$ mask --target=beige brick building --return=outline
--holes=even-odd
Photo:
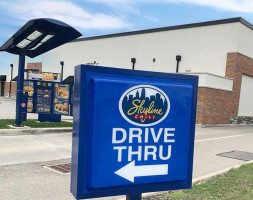
[[[140,70],[153,71],[169,73],[175,73],[177,63],[176,58],[177,54],[182,56],[182,60],[179,64],[179,73],[199,75],[199,91],[198,96],[197,119],[197,124],[218,124],[241,123],[253,123],[253,25],[242,18],[234,18],[229,19],[182,25],[130,32],[99,36],[87,38],[81,38],[68,43],[45,54],[41,60],[43,63],[43,71],[60,72],[60,61],[64,61],[64,78],[74,74],[74,67],[80,64],[92,63],[96,63],[96,65],[119,68],[132,69],[131,58],[136,58],[135,70]]]

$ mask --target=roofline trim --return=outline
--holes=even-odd
[[[207,26],[218,25],[231,23],[240,22],[249,28],[253,30],[253,26],[251,23],[240,17],[235,17],[237,18],[231,18],[218,20],[203,22],[188,24],[180,25],[165,27],[150,29],[142,30],[127,32],[118,33],[105,35],[89,37],[85,38],[79,38],[74,40],[68,43],[83,41],[99,39],[111,38],[116,37],[127,36],[140,34],[144,34],[158,32],[166,31],[183,29],[200,27]]]
[[[234,17],[236,18],[231,18],[218,20],[203,22],[194,23],[190,24],[185,24],[181,25],[171,26],[159,28],[148,29],[136,31],[125,32],[121,33],[117,33],[105,35],[95,36],[84,38],[79,38],[71,41],[68,43],[74,42],[78,42],[90,40],[102,39],[109,38],[126,36],[133,35],[144,34],[149,33],[153,33],[165,31],[177,30],[189,28],[195,28],[199,27],[216,25],[233,23],[237,22],[241,22],[244,25],[253,30],[253,25],[249,22],[241,17]]]

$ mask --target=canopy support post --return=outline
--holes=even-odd
[[[18,76],[17,85],[16,102],[16,117],[14,126],[19,127],[24,126],[22,125],[21,116],[21,109],[20,111],[21,104],[21,100],[23,93],[24,80],[24,76],[25,58],[25,52],[22,52],[19,56]]]

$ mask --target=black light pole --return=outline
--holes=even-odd
[[[63,80],[63,72],[64,62],[62,61],[60,61],[61,69],[61,83]]]
[[[131,61],[133,65],[132,66],[132,70],[136,69],[135,68],[136,58],[131,58]]]
[[[179,67],[179,62],[180,62],[182,57],[180,56],[182,55],[177,55],[176,57],[177,65],[176,69],[176,73],[178,73]]]
[[[10,64],[11,70],[11,76],[9,88],[9,98],[11,95],[11,88],[12,84],[10,83],[12,83],[13,75],[13,64]]]

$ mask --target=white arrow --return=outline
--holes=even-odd
[[[114,173],[134,183],[134,179],[135,177],[152,176],[163,175],[167,175],[168,173],[168,164],[152,165],[135,166],[135,161],[132,161],[132,162],[126,165],[120,169],[115,172]]]

